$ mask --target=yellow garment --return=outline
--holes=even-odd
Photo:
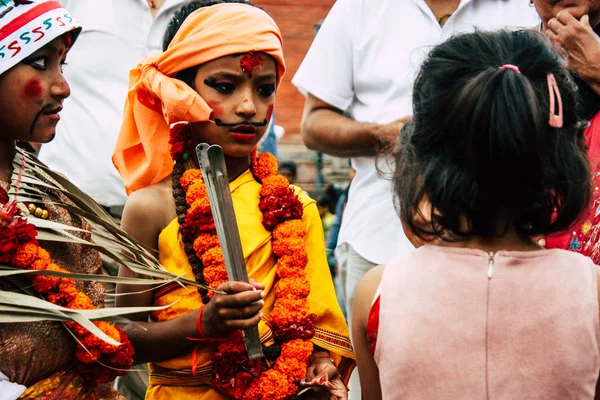
[[[311,287],[311,292],[308,298],[311,313],[317,314],[314,344],[330,351],[344,381],[348,379],[355,363],[346,323],[337,302],[327,263],[321,223],[315,202],[307,196],[298,188],[294,188],[304,207],[303,220],[307,230],[305,241],[309,260],[306,271]],[[272,335],[267,323],[275,298],[276,260],[272,252],[271,235],[261,224],[262,214],[258,208],[260,185],[253,177],[249,170],[229,184],[249,276],[265,285],[265,301],[263,321],[259,324],[259,331],[263,342],[272,342]],[[192,376],[192,351],[159,363],[150,364],[150,386],[145,399],[211,400],[228,398],[210,387],[212,353],[216,346],[202,341],[197,354],[197,376]],[[182,245],[178,222],[176,218],[161,232],[158,242],[160,263],[174,274],[184,274],[187,279],[194,279],[193,274]],[[160,321],[172,319],[201,307],[203,303],[195,287],[180,288],[155,294],[155,305],[168,305],[180,300],[171,307],[153,314],[153,320]]]
[[[198,9],[187,17],[165,52],[146,58],[131,71],[129,92],[126,101],[123,122],[112,159],[124,182],[128,193],[155,184],[171,174],[174,165],[169,150],[170,125],[179,122],[193,122],[208,121],[212,110],[194,89],[174,77],[181,71],[225,56],[250,52],[263,52],[274,58],[278,67],[277,88],[286,69],[282,51],[282,37],[276,24],[266,12],[251,5],[224,3]]]

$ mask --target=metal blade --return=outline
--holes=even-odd
[[[203,143],[196,147],[197,157],[209,198],[211,210],[223,255],[228,276],[230,281],[250,282],[248,276],[233,206],[223,151],[220,146]],[[264,358],[257,325],[243,331],[249,361]]]

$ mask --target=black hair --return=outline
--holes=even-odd
[[[279,170],[284,169],[289,169],[292,174],[295,178],[297,175],[297,168],[296,164],[292,161],[284,161],[280,163],[279,164]]]
[[[477,32],[455,36],[434,48],[424,62],[416,79],[413,96],[414,117],[402,130],[395,154],[394,189],[401,218],[413,232],[422,238],[449,236],[456,239],[472,236],[495,237],[512,228],[518,235],[531,236],[563,231],[575,222],[589,202],[591,177],[585,151],[583,132],[584,124],[576,114],[576,88],[567,70],[565,62],[552,48],[548,40],[538,32],[501,30],[496,32]],[[555,129],[549,125],[549,90],[547,80],[548,72],[555,76],[563,103],[563,126]],[[419,207],[427,203],[433,217],[425,217],[427,211]],[[499,67],[511,63],[521,71]],[[423,218],[430,221],[426,224],[422,223]]]
[[[189,0],[181,6],[181,8],[176,12],[169,22],[163,37],[163,51],[166,51],[169,45],[184,22],[187,17],[198,9],[224,3],[228,3],[245,4],[260,8],[249,1],[243,0]],[[176,78],[181,80],[193,88],[195,88],[194,82],[198,66],[194,66],[177,73]]]
[[[336,188],[336,186],[332,184],[327,184],[317,199],[317,206],[323,206],[327,207],[332,214],[336,214],[336,208],[337,202],[339,198],[342,193],[340,189]]]

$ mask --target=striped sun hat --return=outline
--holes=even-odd
[[[71,32],[71,43],[74,42],[82,27],[59,2],[54,0],[0,0],[0,75],[8,70],[59,36]]]

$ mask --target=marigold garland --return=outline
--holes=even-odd
[[[264,153],[257,157],[253,151],[251,166],[253,174],[262,185],[260,193],[259,208],[263,215],[262,225],[272,233],[272,249],[278,259],[277,268],[276,298],[270,317],[276,342],[281,344],[281,354],[258,379],[239,367],[246,359],[246,350],[241,331],[234,332],[226,341],[220,342],[213,359],[213,371],[212,386],[234,398],[253,400],[285,400],[297,394],[299,381],[306,376],[310,356],[313,352],[314,314],[310,314],[307,298],[310,292],[310,284],[305,271],[308,261],[304,240],[306,229],[302,220],[303,206],[285,177],[279,175],[276,158],[272,154]],[[200,276],[211,288],[216,288],[227,281],[227,273],[211,213],[207,192],[199,169],[189,168],[174,180],[174,195],[177,206],[187,204],[184,217],[180,216],[180,229],[185,243],[192,244],[195,261],[192,265],[196,277]],[[173,159],[177,165],[189,159],[185,155],[190,147],[189,131],[179,124],[172,129],[170,141]],[[261,366],[260,362],[248,362],[247,367],[259,374]],[[179,197],[176,192],[185,194]]]
[[[120,328],[109,323],[100,321],[93,323],[102,331],[122,345],[115,346],[103,341],[76,323],[70,322],[64,323],[73,333],[79,342],[75,353],[77,369],[86,380],[95,381],[99,383],[106,383],[125,373],[132,365],[134,351],[126,335]],[[69,272],[51,261],[50,254],[40,246],[36,238],[37,234],[35,226],[22,217],[19,210],[15,207],[14,202],[8,202],[0,205],[0,263],[8,263],[17,268],[40,271],[44,270],[65,272]],[[44,295],[49,302],[66,308],[82,310],[95,308],[90,298],[84,293],[77,290],[74,279],[40,275],[35,275],[32,279],[33,288],[39,293]],[[6,192],[0,187],[0,192]],[[7,195],[1,197],[8,199]]]

